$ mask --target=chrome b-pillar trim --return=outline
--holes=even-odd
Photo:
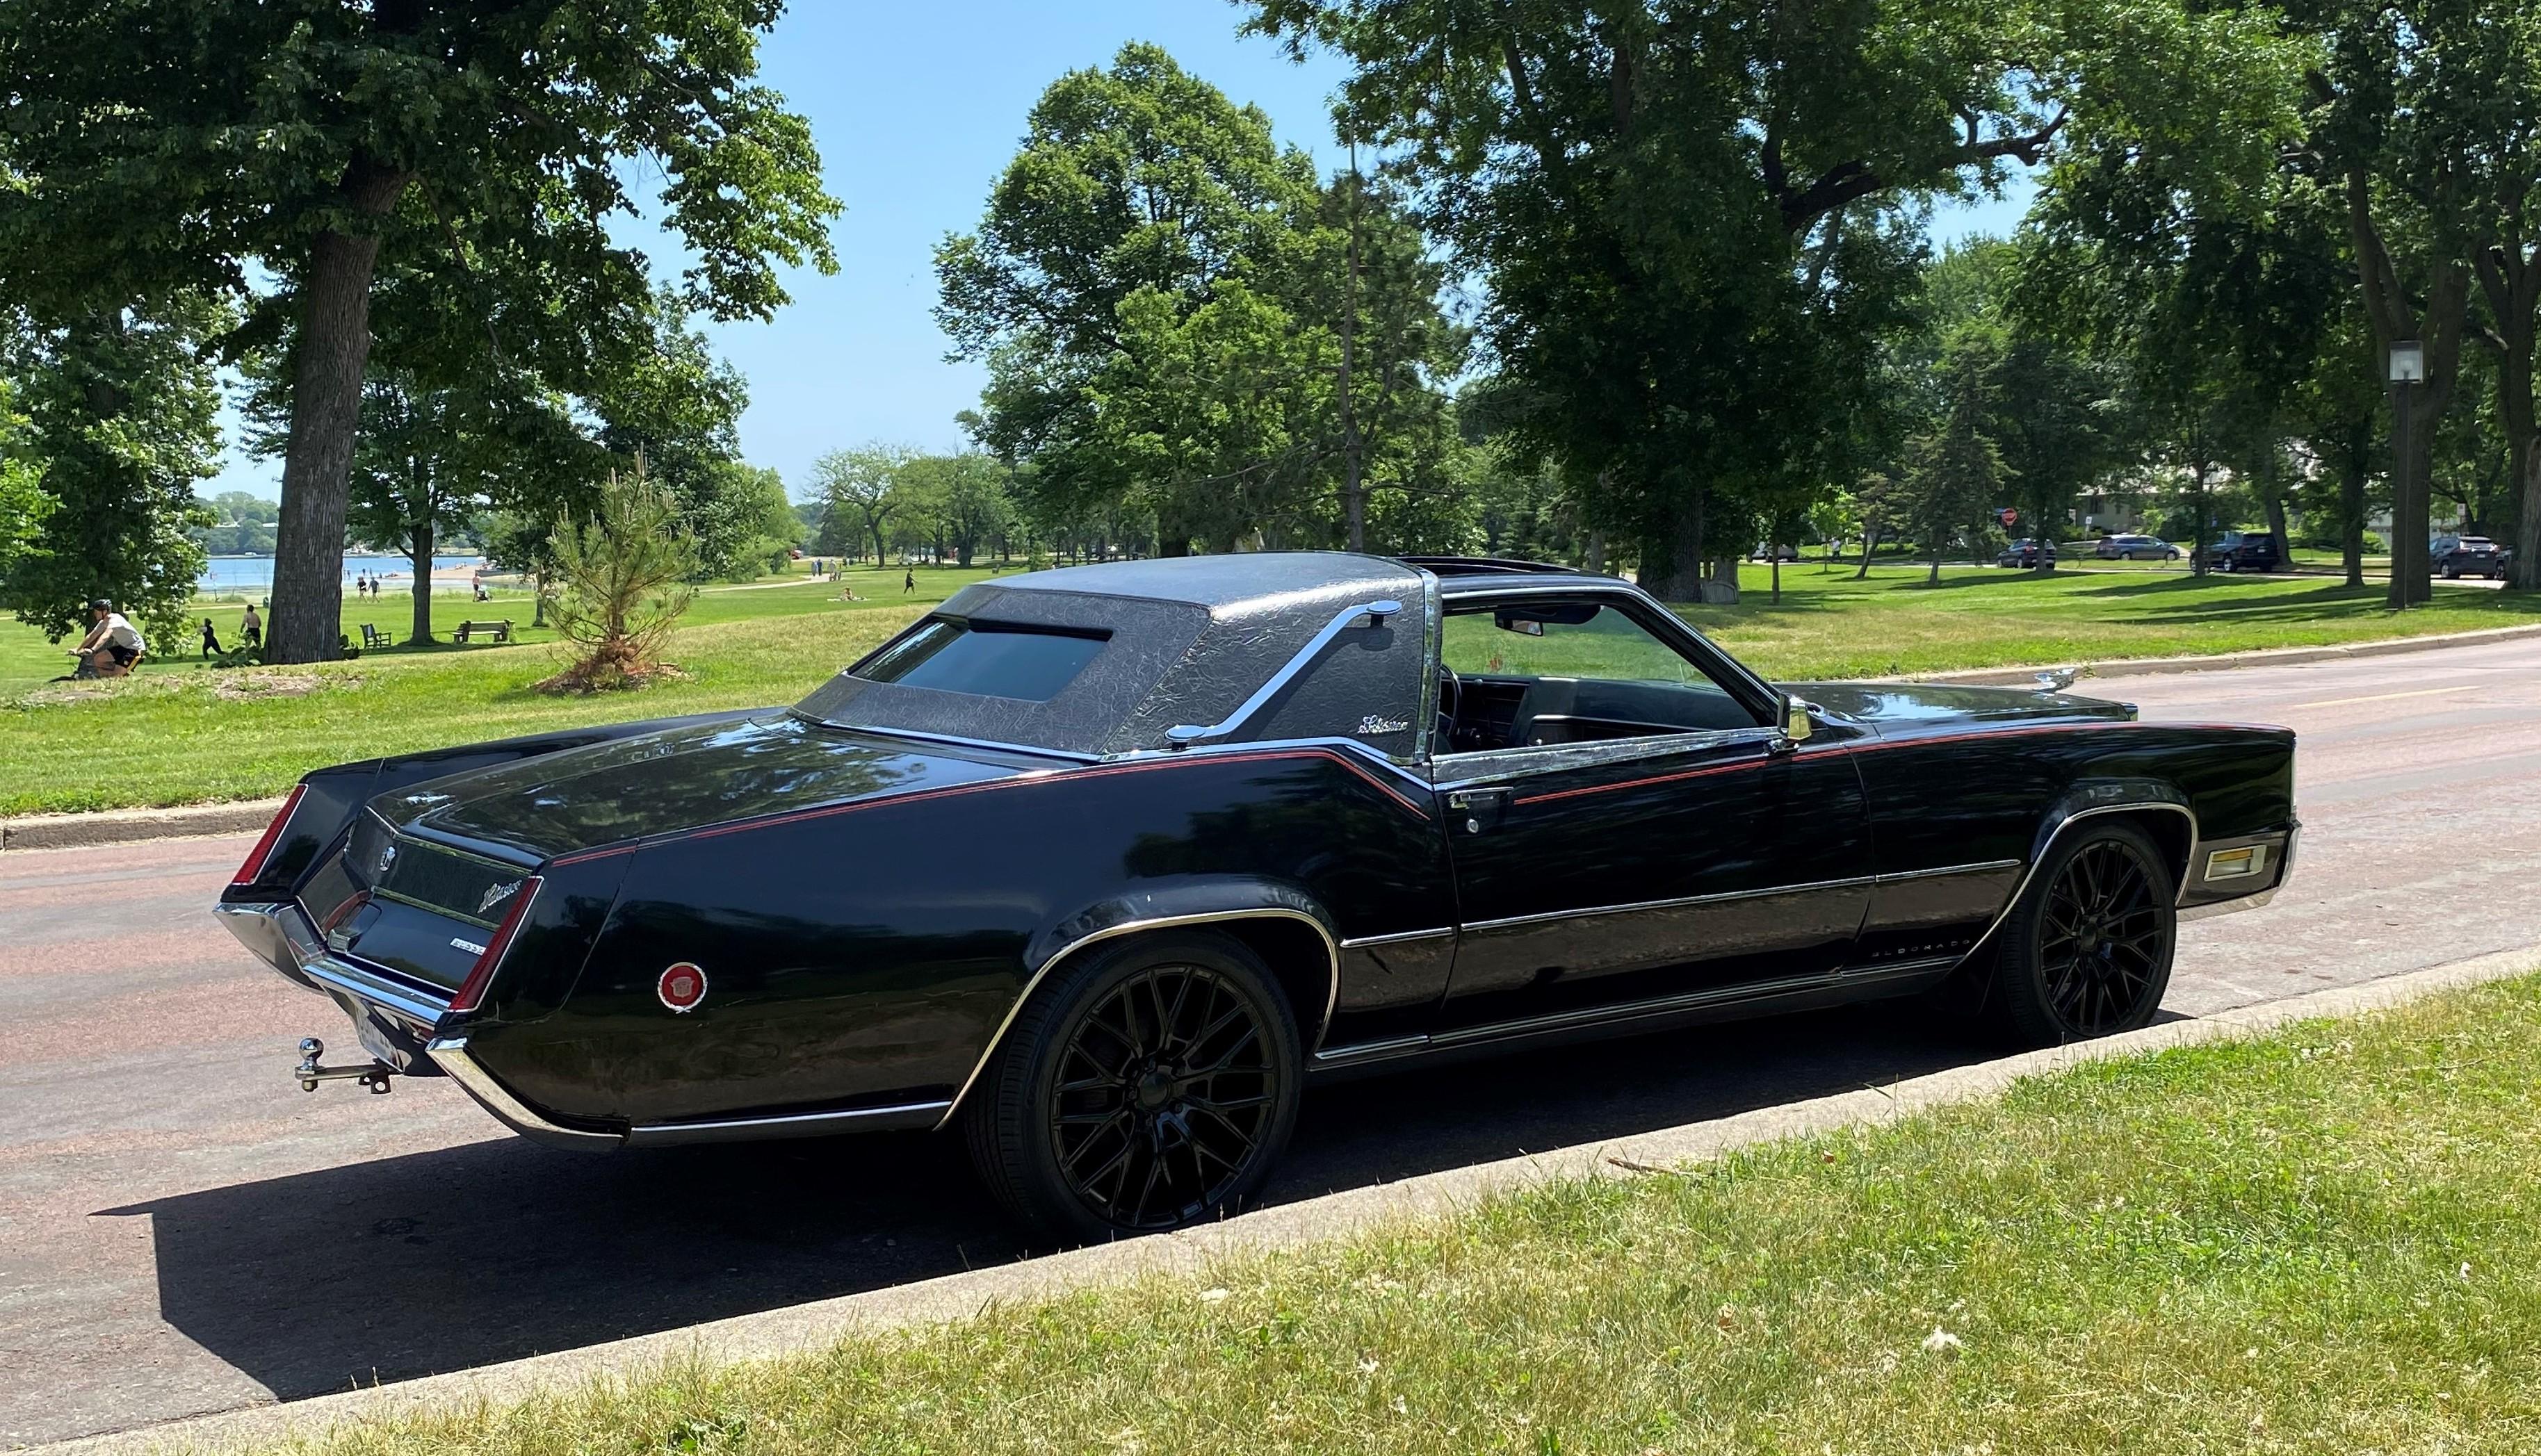
[[[432,1061],[496,1119],[523,1136],[548,1144],[580,1150],[611,1150],[625,1143],[624,1135],[598,1133],[558,1126],[529,1108],[482,1068],[468,1051],[468,1037],[462,1036],[434,1040],[425,1048]]]
[[[1212,726],[1183,725],[1169,728],[1166,737],[1178,748],[1231,736],[1303,672],[1335,638],[1364,617],[1380,624],[1403,611],[1403,602],[1388,597],[1349,607],[1338,614],[1257,690],[1226,717]]]

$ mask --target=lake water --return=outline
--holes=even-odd
[[[272,557],[213,557],[198,578],[197,592],[212,595],[269,591],[273,579]],[[383,591],[411,591],[410,560],[402,555],[347,554],[343,559],[343,581],[348,589],[364,573],[383,581]],[[486,565],[481,555],[436,555],[432,566],[441,590],[466,591],[469,571]]]

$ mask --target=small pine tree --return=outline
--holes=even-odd
[[[1941,557],[1953,540],[1964,536],[1973,543],[1982,543],[1987,511],[1999,502],[2015,476],[1986,427],[1990,404],[1986,385],[1995,356],[1989,339],[1963,340],[1946,355],[1941,369],[1945,410],[1939,429],[1910,440],[1901,501],[1909,527],[1930,557],[1929,581],[1937,583]]]
[[[552,612],[554,625],[576,655],[570,666],[537,685],[550,692],[594,692],[635,687],[675,668],[658,658],[671,629],[694,598],[689,580],[700,570],[699,553],[670,493],[648,481],[640,455],[629,479],[613,472],[590,520],[577,523],[569,513],[561,517],[549,541],[556,591]]]

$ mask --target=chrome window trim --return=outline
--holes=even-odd
[[[1511,763],[1498,772],[1470,775],[1437,783],[1439,792],[1496,784],[1516,776],[1604,766],[1671,753],[1747,744],[1768,745],[1779,735],[1779,729],[1759,728],[1736,729],[1693,729],[1637,735],[1589,743],[1559,743],[1510,746],[1438,755],[1433,761],[1433,771],[1466,769],[1483,759],[1500,759],[1512,755],[1546,755],[1546,761]]]
[[[1424,764],[1430,761],[1439,702],[1439,674],[1431,668],[1443,660],[1443,623],[1442,589],[1437,575],[1425,568],[1417,568],[1421,581],[1422,632],[1416,729],[1410,763]]]
[[[1332,1020],[1338,1000],[1341,944],[1321,921],[1303,911],[1282,907],[1262,907],[1233,911],[1200,913],[1127,921],[1087,935],[1053,953],[1028,977],[935,1126],[938,1130],[949,1124],[996,1052],[1010,1026],[1050,973],[1072,954],[1091,944],[1136,933],[1248,919],[1292,919],[1310,926],[1325,942],[1328,953],[1329,986],[1321,1022],[1316,1031],[1315,1044],[1308,1048],[1310,1062]]]
[[[433,1062],[496,1119],[520,1133],[556,1145],[603,1150],[614,1149],[626,1142],[624,1135],[590,1132],[554,1124],[520,1101],[476,1062],[468,1049],[467,1036],[433,1039],[424,1049]]]
[[[1184,747],[1225,739],[1238,731],[1314,662],[1325,648],[1363,617],[1374,619],[1370,625],[1380,625],[1404,611],[1404,602],[1394,598],[1379,598],[1343,609],[1223,720],[1211,725],[1179,725],[1168,728],[1166,736],[1173,747]]]
[[[789,708],[788,713],[813,726],[835,731],[870,735],[992,751],[1031,758],[1053,759],[1088,765],[1105,762],[1105,755],[970,737],[898,728],[887,728],[828,722]]]

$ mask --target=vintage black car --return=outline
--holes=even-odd
[[[1308,1080],[1476,1052],[1936,990],[2036,1045],[2142,1026],[2162,999],[2179,919],[2265,903],[2291,867],[2293,736],[2284,728],[2139,723],[2131,707],[2053,691],[1763,681],[1628,583],[1522,563],[1327,554],[1264,554],[1092,565],[974,584],[792,708],[657,721],[351,764],[308,775],[222,896],[218,911],[248,946],[350,1014],[368,1060],[330,1067],[306,1043],[299,1080],[447,1075],[517,1132],[559,1146],[602,1149],[885,1129],[959,1129],[991,1190],[1031,1225],[1069,1238],[1174,1226],[1238,1205],[1267,1178]]]

